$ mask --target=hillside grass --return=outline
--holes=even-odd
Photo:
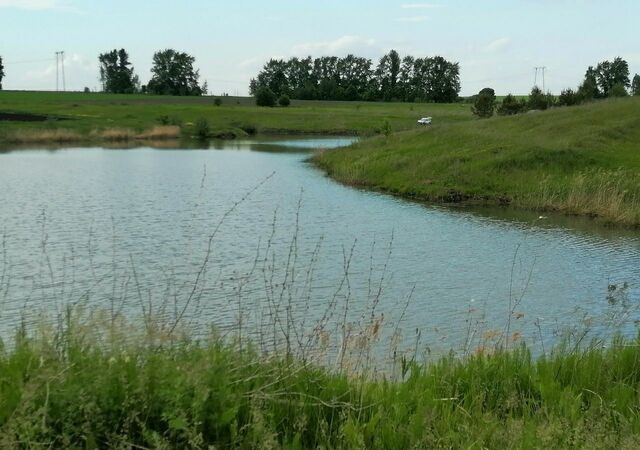
[[[603,448],[631,449],[640,447],[640,340],[615,340],[611,346],[594,345],[582,350],[563,350],[534,360],[524,346],[510,351],[480,352],[465,359],[446,357],[434,363],[419,364],[403,360],[396,379],[328,370],[281,355],[265,356],[214,336],[197,342],[186,335],[170,336],[156,328],[127,326],[123,321],[77,320],[67,318],[59,327],[30,334],[21,328],[12,347],[0,346],[0,448],[191,448],[288,449],[321,448],[327,449],[492,448]]]
[[[95,139],[107,130],[130,130],[134,133],[145,133],[157,125],[181,125],[186,136],[193,133],[193,125],[200,119],[208,120],[213,135],[222,137],[243,136],[254,133],[271,134],[309,134],[356,135],[367,136],[381,133],[388,123],[390,131],[404,130],[416,127],[416,119],[426,115],[435,115],[448,122],[467,121],[472,117],[467,104],[449,104],[445,105],[390,103],[312,101],[293,101],[290,107],[265,108],[255,106],[253,99],[244,97],[219,97],[222,101],[222,106],[214,106],[215,97],[183,97],[140,95],[117,95],[97,93],[29,92],[0,91],[0,113],[28,113],[48,116],[49,120],[42,122],[24,122],[0,121],[0,142],[10,143],[24,141],[21,136],[61,130],[67,135],[73,135],[86,140]]]
[[[318,154],[314,161],[333,177],[345,183],[381,190],[433,202],[461,202],[485,204],[507,204],[523,208],[539,210],[555,210],[570,214],[589,215],[614,223],[636,226],[640,225],[640,97],[604,101],[571,108],[556,108],[549,111],[457,123],[442,121],[436,116],[432,127],[365,140],[348,148]]]

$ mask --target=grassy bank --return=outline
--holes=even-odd
[[[390,103],[299,101],[293,101],[289,108],[256,108],[252,98],[230,97],[221,97],[222,105],[216,106],[214,97],[179,97],[140,95],[117,95],[94,93],[12,92],[0,91],[0,113],[34,114],[46,117],[45,121],[0,121],[0,142],[10,143],[35,142],[39,135],[41,142],[49,142],[52,134],[65,136],[66,140],[100,140],[103,134],[134,136],[146,133],[159,125],[179,125],[186,136],[193,134],[195,124],[202,119],[208,121],[213,137],[232,137],[258,133],[269,134],[327,134],[370,135],[382,133],[386,129],[392,131],[405,130],[415,127],[415,120],[424,115],[435,115],[448,122],[464,121],[472,118],[467,104],[437,105]]]
[[[19,333],[12,348],[0,347],[0,448],[340,448],[396,449],[419,448],[638,448],[640,444],[640,341],[617,341],[607,349],[599,346],[579,351],[559,351],[554,355],[534,360],[523,347],[512,352],[480,353],[463,360],[447,358],[431,364],[402,363],[397,381],[330,371],[282,356],[265,357],[214,337],[199,341],[163,334],[157,329],[125,326],[121,321],[67,321],[53,332]]]
[[[364,141],[346,150],[329,151],[316,156],[315,161],[333,177],[343,182],[436,202],[467,202],[491,204],[508,204],[523,208],[561,211],[565,213],[596,216],[607,221],[629,225],[640,225],[640,98],[632,98],[600,102],[572,108],[561,108],[511,117],[500,117],[456,123],[441,121],[435,116],[434,125],[427,129],[408,131]]]

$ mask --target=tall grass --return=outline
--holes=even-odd
[[[19,329],[13,348],[0,348],[0,448],[342,448],[395,449],[418,448],[637,448],[640,444],[640,340],[616,339],[609,348],[591,346],[583,350],[561,350],[535,360],[522,345],[509,352],[473,355],[463,360],[449,357],[424,365],[404,360],[400,365],[400,379],[394,382],[325,369],[287,356],[262,356],[250,346],[225,341],[214,334],[196,341],[185,334],[167,335],[152,327],[139,327],[121,320],[114,322],[68,310],[58,328],[41,328],[37,333]]]

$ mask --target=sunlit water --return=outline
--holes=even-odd
[[[419,346],[437,353],[461,349],[470,337],[478,345],[498,331],[505,331],[510,316],[509,333],[521,333],[535,348],[542,338],[549,346],[563,330],[589,328],[593,333],[634,332],[640,280],[640,237],[635,233],[583,227],[530,215],[499,218],[498,214],[427,206],[339,185],[306,162],[312,149],[349,144],[349,139],[292,139],[286,140],[230,142],[206,149],[117,149],[79,148],[56,150],[22,150],[0,154],[0,230],[4,233],[0,273],[0,335],[11,333],[22,317],[32,317],[36,312],[57,313],[67,304],[83,303],[96,310],[116,310],[135,317],[144,310],[174,318],[181,315],[194,326],[234,330],[241,323],[255,337],[269,335],[274,314],[290,317],[296,326],[309,330],[324,316],[327,330],[341,334],[341,324],[369,318],[371,310],[395,331],[397,321],[409,348],[419,336]],[[219,224],[205,265],[209,237]],[[284,332],[288,320],[281,319],[278,325]]]

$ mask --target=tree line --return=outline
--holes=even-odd
[[[125,49],[115,49],[99,55],[100,79],[103,91],[109,93],[127,94],[134,93],[147,93],[161,95],[200,96],[207,93],[206,82],[200,85],[199,78],[199,71],[194,68],[195,58],[189,54],[171,49],[167,49],[153,53],[152,76],[147,85],[141,85],[138,77],[135,73],[128,54]]]
[[[401,58],[397,51],[393,50],[381,57],[375,67],[372,60],[350,54],[345,57],[325,56],[314,59],[310,56],[303,58],[293,57],[287,60],[277,59],[269,60],[255,78],[251,80],[249,88],[250,94],[257,97],[266,96],[275,98],[284,96],[304,100],[391,101],[447,103],[456,101],[460,91],[459,64],[451,62],[440,56],[420,58],[409,56]]]
[[[476,95],[472,97],[472,112],[479,117],[484,118],[492,117],[495,111],[500,115],[512,115],[521,113],[531,110],[544,110],[556,106],[572,106],[581,104],[585,102],[615,97],[624,97],[629,95],[640,96],[640,75],[636,74],[631,80],[627,61],[617,56],[613,61],[604,60],[595,66],[588,66],[582,83],[576,89],[568,88],[563,90],[557,97],[548,92],[544,93],[538,86],[534,86],[527,99],[519,99],[511,94],[505,96],[499,105],[496,99],[495,92],[492,88],[484,88]]]

